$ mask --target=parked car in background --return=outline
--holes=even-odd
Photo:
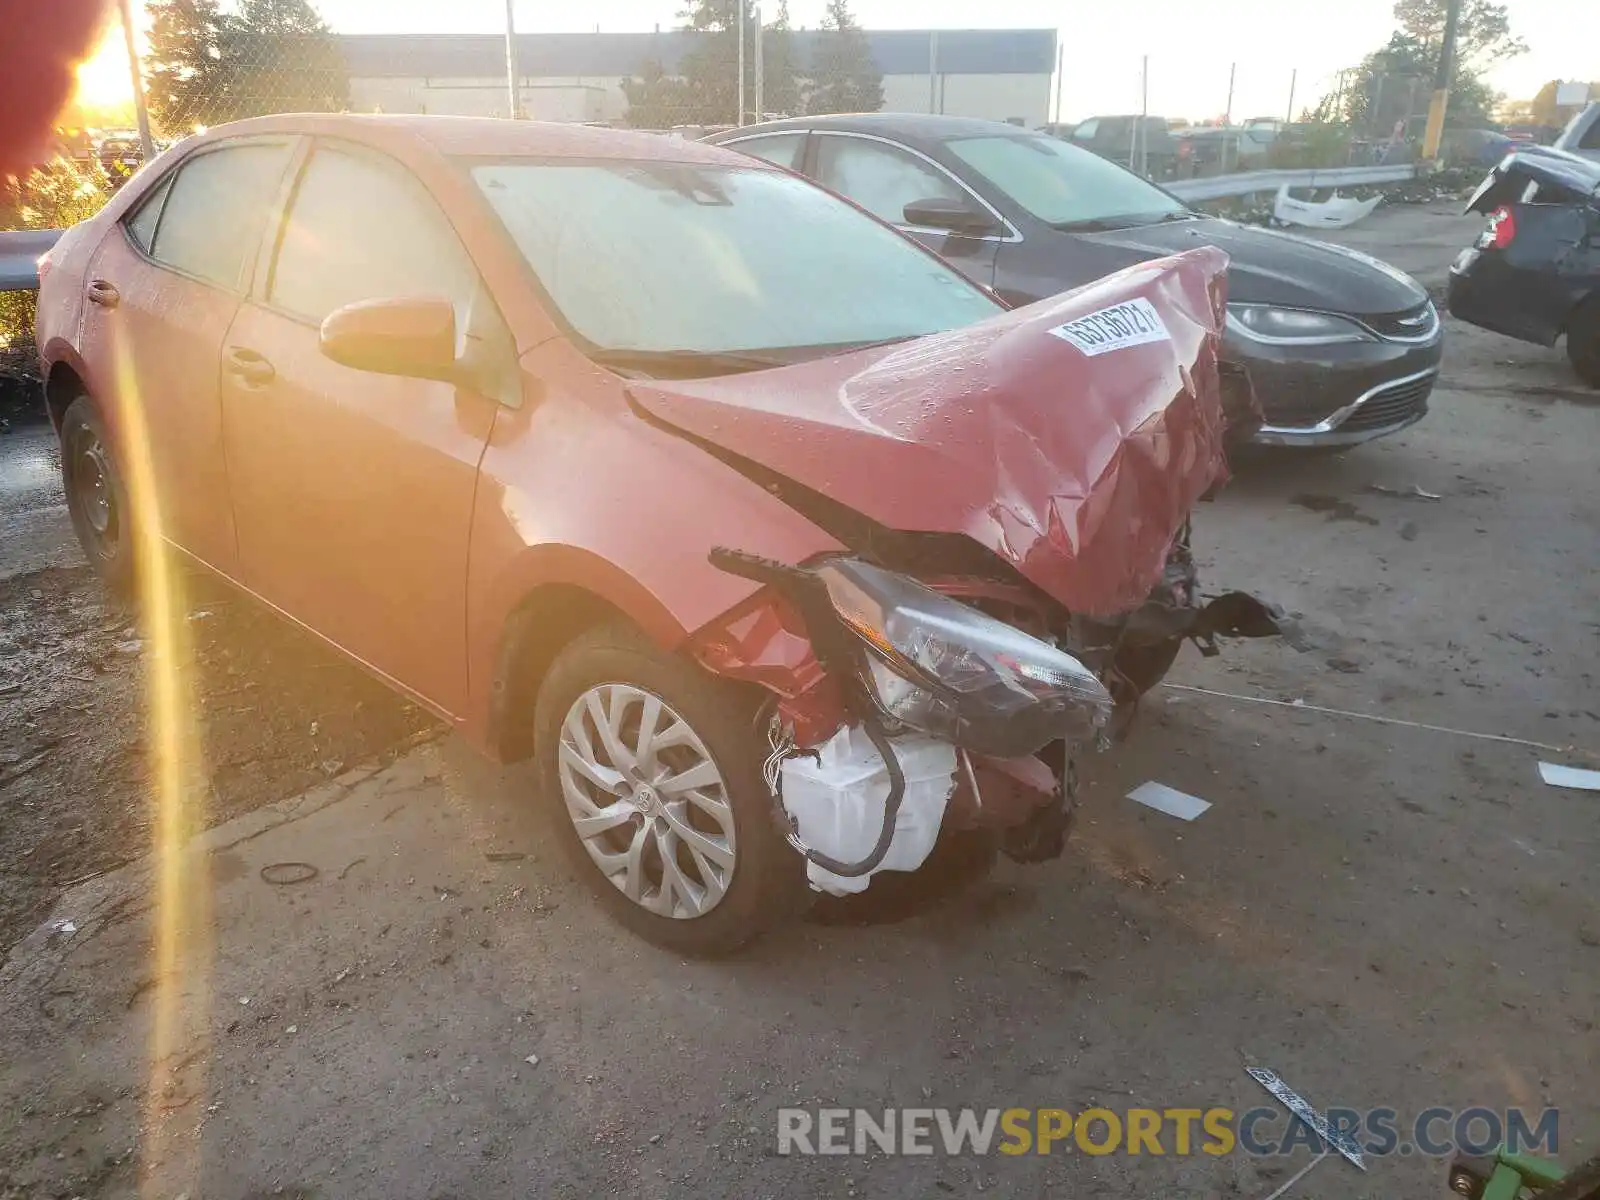
[[[1585,108],[1575,115],[1553,144],[1554,148],[1600,162],[1600,101],[1591,101]]]
[[[1568,357],[1579,376],[1592,386],[1600,388],[1600,164],[1573,155],[1545,151],[1512,153],[1492,170],[1467,203],[1467,211],[1487,215],[1488,223],[1474,245],[1462,251],[1450,270],[1449,309],[1458,318],[1508,336],[1548,346],[1565,336]]]
[[[1011,304],[1024,305],[1091,282],[1118,269],[1197,246],[1218,246],[1230,255],[1224,358],[1236,431],[1258,442],[1282,446],[1345,447],[1398,431],[1423,418],[1441,359],[1441,325],[1426,292],[1408,276],[1370,257],[1321,242],[1205,216],[1156,186],[1077,146],[993,122],[942,116],[876,114],[803,118],[728,131],[711,139],[801,172],[905,230]],[[1265,414],[1265,424],[1252,435],[1247,420],[1251,392]]]
[[[166,543],[321,637],[500,759],[533,757],[544,804],[579,875],[621,921],[679,951],[726,952],[801,905],[807,889],[859,891],[879,869],[915,870],[942,836],[975,837],[1030,862],[1058,855],[1073,813],[1072,756],[1164,673],[1184,639],[1276,631],[1265,609],[1237,593],[1202,601],[1188,544],[1190,507],[1224,475],[1218,355],[1223,254],[1200,245],[1055,301],[1011,311],[892,227],[798,178],[739,153],[651,134],[468,118],[305,115],[220,125],[162,155],[43,259],[37,330],[71,518],[89,559],[113,587],[136,585],[133,528],[156,510]],[[159,507],[132,507],[129,466],[140,463]]]
[[[118,185],[139,169],[144,159],[142,146],[137,133],[113,133],[103,136],[96,145],[95,155],[101,167],[114,185]]]
[[[1068,139],[1073,144],[1111,161],[1130,168],[1142,166],[1148,177],[1160,179],[1171,178],[1177,166],[1178,148],[1169,131],[1169,122],[1163,117],[1127,115],[1123,116],[1095,116],[1077,124]]]

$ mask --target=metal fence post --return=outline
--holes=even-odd
[[[736,23],[738,43],[737,54],[737,84],[738,96],[736,125],[743,127],[746,123],[746,93],[745,89],[746,69],[746,52],[745,48],[747,0],[736,0],[738,9]]]
[[[754,118],[757,123],[765,120],[764,95],[764,29],[761,8],[757,6],[753,9],[754,23],[756,34],[753,46],[754,60]]]
[[[506,0],[506,18],[505,43],[508,98],[508,115],[510,119],[518,119],[521,114],[519,77],[517,59],[514,8],[515,0]]]
[[[155,151],[150,125],[140,62],[137,51],[136,38],[132,15],[131,0],[120,0],[120,11],[125,37],[136,116],[143,160],[148,161],[154,157]]]

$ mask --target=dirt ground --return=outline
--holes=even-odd
[[[55,473],[59,468],[49,427],[33,425],[0,439],[0,461],[12,466],[9,493],[0,503],[4,557],[39,569],[0,574],[0,947],[8,947],[38,922],[66,887],[127,862],[149,848],[148,765],[144,734],[144,640],[135,619],[106,597],[72,545]],[[208,815],[216,823],[304,790],[429,728],[432,719],[260,608],[196,577],[189,612],[192,657],[183,671],[197,700],[206,752]]]
[[[210,965],[188,992],[189,1038],[153,1065],[150,877],[139,863],[56,894],[75,878],[143,852],[136,651],[78,571],[47,568],[0,581],[0,765],[0,884],[12,947],[0,985],[0,1197],[93,1197],[162,1197],[757,1196],[1268,1196],[1307,1159],[1234,1156],[777,1157],[779,1106],[1253,1107],[1266,1096],[1241,1068],[1268,1065],[1319,1106],[1393,1107],[1404,1121],[1430,1106],[1559,1107],[1561,1157],[1571,1163],[1600,1152],[1600,795],[1543,786],[1539,759],[1600,766],[1600,490],[1594,485],[1600,397],[1577,386],[1561,355],[1449,323],[1444,378],[1426,422],[1339,458],[1273,458],[1254,464],[1195,519],[1207,580],[1257,590],[1302,615],[1312,650],[1264,641],[1179,660],[1173,684],[1286,702],[1279,708],[1175,687],[1157,693],[1125,746],[1085,763],[1084,814],[1064,859],[1038,868],[1002,863],[990,879],[898,923],[781,929],[731,963],[685,963],[618,932],[544,851],[524,771],[488,768],[453,741],[408,752],[383,769],[326,775],[401,742],[422,720],[238,601],[194,623],[219,817],[316,788],[223,825],[193,852],[213,876],[212,917],[189,916]],[[1434,284],[1476,225],[1429,207],[1383,212],[1345,238]],[[1293,1187],[1294,1198],[1444,1195],[1442,1162],[1397,1154],[1355,1169],[1331,1159]],[[1121,799],[1150,778],[1209,799],[1216,807],[1187,825]],[[1554,750],[1324,714],[1316,706],[1544,743]],[[275,886],[260,871],[282,861],[312,864],[314,879]]]

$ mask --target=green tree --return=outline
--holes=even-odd
[[[810,114],[880,111],[884,103],[881,71],[875,62],[865,34],[849,10],[848,0],[829,0],[821,25],[823,35],[817,59],[813,66],[813,83],[807,95],[807,109]]]
[[[775,19],[763,29],[763,90],[761,106],[765,112],[799,116],[802,110],[800,82],[791,29],[788,0],[779,0]]]
[[[338,111],[348,106],[348,76],[345,62],[329,29],[307,0],[242,0],[236,11],[224,11],[216,0],[152,0],[150,48],[146,66],[147,86],[152,112],[161,130],[171,136],[186,134],[192,127],[270,113],[296,111]]]
[[[1486,0],[1462,0],[1456,35],[1456,57],[1461,71],[1481,71],[1498,62],[1527,52],[1527,43],[1511,32],[1508,5]],[[1428,61],[1436,64],[1443,37],[1449,0],[1396,0],[1393,13],[1400,31],[1419,45]]]
[[[149,13],[151,20],[145,84],[151,113],[162,132],[173,137],[186,134],[194,124],[208,125],[231,119],[231,67],[222,57],[222,32],[225,20],[215,0],[150,0]]]
[[[666,129],[678,124],[701,123],[700,102],[684,79],[666,74],[659,59],[650,59],[631,77],[621,81],[621,86],[629,104],[625,119],[632,128]]]
[[[242,0],[238,15],[227,22],[222,31],[222,52],[232,69],[232,110],[236,117],[282,112],[341,111],[349,106],[348,69],[330,29],[307,0]]]
[[[799,111],[798,90],[786,3],[780,4],[777,22],[758,31],[752,0],[695,0],[692,7],[679,13],[683,29],[695,34],[691,48],[683,57],[680,77],[666,76],[658,60],[650,60],[621,85],[629,100],[628,123],[637,127],[668,127],[680,124],[724,125],[736,122],[739,113],[738,74],[740,9],[743,5],[745,38],[744,112],[750,120],[758,117],[755,87],[757,36],[762,38],[764,90],[760,106],[767,111]]]

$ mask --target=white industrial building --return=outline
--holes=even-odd
[[[876,64],[882,73],[886,111],[939,112],[1015,122],[1031,128],[1047,122],[1056,57],[1055,30],[898,30],[866,32]],[[505,41],[494,35],[345,35],[339,39],[349,66],[353,111],[508,116]],[[522,112],[532,119],[583,122],[621,122],[628,107],[620,82],[654,60],[672,75],[701,34],[687,30],[649,33],[529,34],[516,38]],[[792,33],[795,60],[803,75],[824,33],[798,29]]]

